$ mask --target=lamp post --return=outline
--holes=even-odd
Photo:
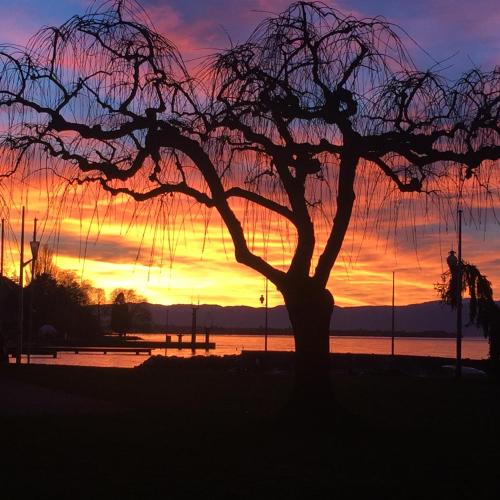
[[[456,376],[460,378],[462,370],[462,274],[463,270],[462,255],[462,210],[458,210],[458,257],[452,249],[447,258],[447,262],[451,275],[451,283],[450,287],[456,301],[457,316],[456,321]]]
[[[192,315],[191,336],[191,345],[192,353],[195,353],[196,348],[196,344],[197,322],[197,317],[198,307],[194,305],[192,305]]]
[[[33,239],[30,243],[30,247],[32,256],[31,265],[32,272],[31,274],[32,278],[32,283],[30,297],[28,334],[27,357],[27,363],[30,363],[31,348],[32,336],[33,325],[34,295],[35,291],[34,286],[34,282],[36,274],[36,265],[40,242],[37,239],[37,223],[38,219],[35,217],[34,222]]]
[[[265,305],[265,337],[264,335],[265,341],[265,352],[267,352],[268,348],[268,280],[266,277],[265,284],[265,297],[261,295],[259,300],[262,305]]]
[[[4,263],[4,246],[5,226],[5,219],[1,218],[1,227],[0,248],[0,277],[3,277]]]
[[[456,364],[456,376],[460,378],[462,370],[462,266],[463,268],[462,259],[462,210],[458,209],[458,264],[457,273],[458,277],[457,282],[457,327],[456,350],[456,355],[457,359]]]
[[[16,360],[16,364],[21,364],[21,360],[23,347],[24,319],[24,268],[32,262],[36,263],[37,255],[38,255],[39,243],[36,239],[36,231],[37,219],[35,219],[34,228],[34,237],[30,244],[32,255],[32,259],[25,262],[24,259],[24,244],[25,222],[25,206],[22,207],[21,226],[20,257],[20,273],[19,278],[20,294],[19,317],[19,329],[17,351]]]
[[[392,303],[391,326],[391,356],[394,356],[395,350],[395,271],[393,271],[392,274]]]

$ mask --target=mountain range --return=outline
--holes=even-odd
[[[395,307],[395,330],[400,333],[439,332],[450,334],[456,331],[456,311],[438,301],[421,303]],[[265,309],[239,306],[199,305],[197,309],[197,325],[199,332],[208,327],[211,331],[223,330],[250,331],[263,330],[265,322]],[[335,306],[330,329],[336,332],[390,332],[392,306],[375,306],[341,307]],[[193,306],[186,304],[173,305],[169,306],[145,303],[141,305],[149,310],[153,324],[161,331],[168,325],[169,329],[190,329],[192,322]],[[291,328],[285,306],[277,306],[268,309],[268,326],[270,330],[285,331]],[[482,332],[475,325],[468,325],[469,303],[464,301],[463,314],[464,336],[482,336]]]

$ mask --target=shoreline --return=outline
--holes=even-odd
[[[36,366],[61,369],[67,368],[72,369],[119,370],[130,371],[145,370],[160,371],[164,369],[177,368],[199,370],[233,371],[289,373],[293,373],[295,352],[291,351],[279,351],[243,350],[238,354],[216,354],[184,356],[168,355],[152,355],[140,364],[132,367],[110,366],[76,365],[72,364],[23,363],[19,366]],[[332,374],[366,375],[381,374],[401,375],[425,377],[448,377],[452,374],[449,367],[455,365],[456,359],[452,357],[443,357],[428,355],[387,354],[367,353],[330,353],[330,369]],[[462,367],[488,372],[489,366],[489,359],[482,359],[462,358]],[[15,359],[11,358],[10,363],[1,366],[16,367]]]
[[[394,337],[396,339],[414,338],[437,339],[449,339],[456,338],[456,333],[441,331],[396,331]],[[366,338],[374,337],[391,338],[393,333],[389,331],[367,330],[332,330],[329,335],[330,338],[355,337]],[[254,330],[243,328],[225,328],[221,329],[208,329],[209,335],[232,336],[251,336],[264,337],[265,333],[263,329]],[[175,336],[180,335],[184,336],[192,334],[188,327],[183,328],[147,332],[131,332],[127,335],[135,337],[154,335],[166,335]],[[293,336],[293,331],[289,330],[269,329],[268,336]],[[484,339],[483,334],[479,333],[476,335],[464,335],[463,338],[472,339]],[[197,337],[201,337],[205,335],[205,330],[196,332]],[[104,336],[109,337],[109,333]]]
[[[450,369],[442,367],[455,366],[456,358],[430,356],[402,355],[343,353],[330,353],[330,369],[332,374],[369,375],[387,374],[426,377],[450,377]],[[173,356],[153,356],[133,369],[167,369],[172,366],[182,366],[195,368],[252,371],[293,373],[295,352],[287,351],[263,351],[243,350],[240,355],[179,357]],[[481,360],[462,358],[462,367],[487,373],[489,362],[486,358]]]

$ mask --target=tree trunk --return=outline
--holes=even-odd
[[[334,304],[333,297],[329,291],[309,282],[303,283],[295,283],[283,294],[295,336],[295,377],[293,391],[289,407],[295,413],[303,415],[309,415],[314,418],[320,417],[319,413],[328,414],[337,406],[333,394],[330,377],[329,334],[330,322]]]

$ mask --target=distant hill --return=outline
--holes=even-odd
[[[441,331],[449,333],[456,332],[456,311],[449,306],[443,304],[439,301],[432,301],[419,304],[413,304],[405,306],[399,306],[395,308],[395,329],[399,331],[413,332],[434,331]],[[335,308],[333,316],[332,327],[339,330],[359,329],[364,330],[391,330],[391,306],[364,306],[359,307]],[[467,326],[469,314],[469,302],[464,300],[463,311],[464,335],[471,336],[482,336],[482,332],[475,325]]]
[[[395,307],[395,327],[398,332],[413,332],[438,331],[452,333],[456,331],[456,312],[437,301]],[[209,327],[213,330],[222,329],[242,329],[255,330],[262,329],[264,324],[264,308],[254,308],[246,306],[235,306],[199,305],[197,316],[198,329],[202,331],[204,327]],[[363,306],[361,307],[335,307],[330,329],[338,331],[357,331],[374,332],[389,331],[391,327],[391,306]],[[150,310],[152,322],[160,331],[164,329],[167,322],[167,310],[169,329],[187,330],[191,327],[192,315],[192,306],[184,304],[167,306],[155,304],[143,304]],[[291,329],[287,313],[284,306],[269,308],[269,329],[286,330]],[[468,336],[481,336],[482,332],[474,326],[464,326],[464,334]],[[464,325],[468,322],[468,301],[464,301]],[[103,306],[103,323],[109,313],[109,306]]]

